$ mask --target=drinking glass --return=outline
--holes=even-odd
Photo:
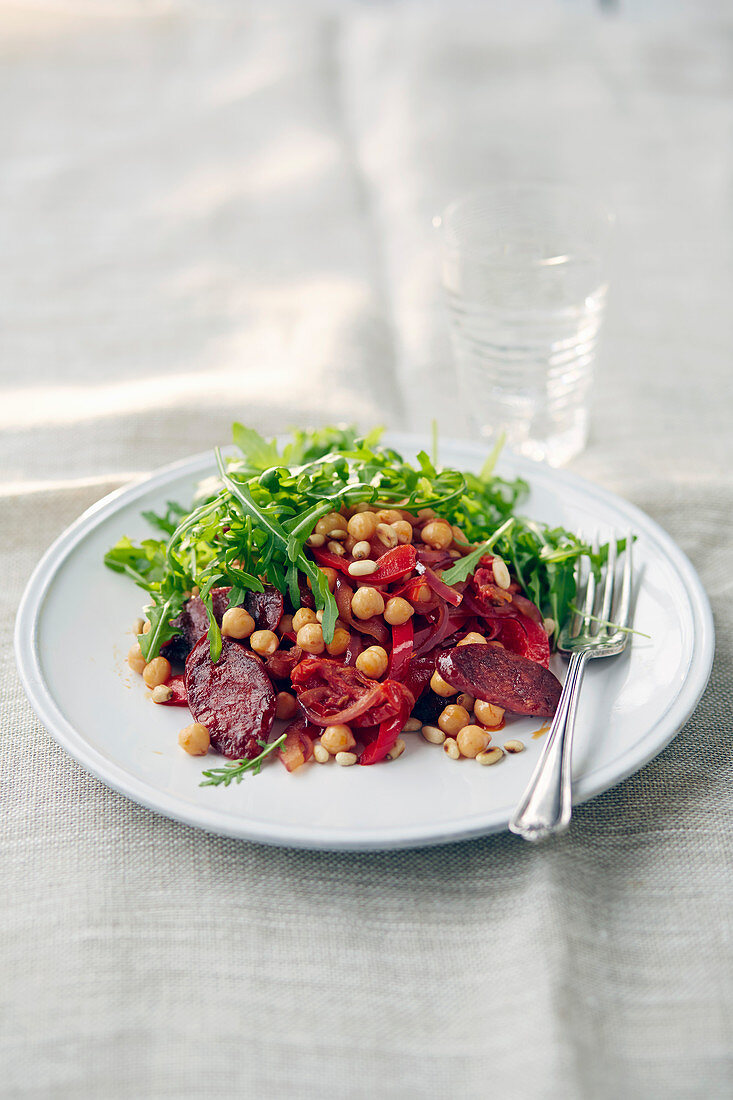
[[[517,184],[484,188],[450,204],[442,215],[442,277],[448,305],[460,391],[474,430],[491,439],[503,431],[512,450],[554,465],[561,465],[584,449],[588,434],[589,400],[597,342],[606,299],[605,260],[612,219],[607,209],[572,187],[554,184]]]

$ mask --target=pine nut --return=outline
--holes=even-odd
[[[453,738],[447,738],[443,744],[443,749],[448,757],[454,760],[458,760],[461,754],[456,740]]]
[[[524,751],[525,747],[522,741],[516,740],[510,740],[505,742],[503,747],[505,751],[511,754],[515,754]]]
[[[327,543],[327,550],[331,553],[337,556],[344,556],[345,552],[344,548],[339,541],[332,540]]]
[[[137,618],[134,624],[132,632],[136,636],[140,636],[143,632],[144,624],[144,620],[141,618]]]
[[[492,565],[497,586],[503,589],[508,589],[511,583],[511,578],[507,567],[502,558],[494,557]]]
[[[335,762],[341,766],[350,766],[356,764],[358,759],[355,753],[346,751],[342,751],[335,754]]]
[[[546,617],[543,621],[543,627],[546,633],[550,636],[556,629],[556,624],[554,619],[550,617]]]
[[[326,748],[319,743],[316,743],[313,748],[313,755],[316,762],[320,764],[328,763],[330,755]]]
[[[309,547],[319,548],[325,545],[326,540],[324,535],[315,533],[310,535],[306,542]]]
[[[403,727],[402,732],[416,732],[421,730],[423,725],[420,719],[413,717],[408,718]]]
[[[173,693],[171,688],[164,683],[153,688],[152,695],[152,702],[159,704],[164,703],[170,700]]]
[[[405,751],[406,745],[404,741],[400,738],[398,738],[393,747],[387,754],[387,760],[395,760]]]
[[[444,732],[436,726],[424,725],[421,732],[424,739],[432,744],[440,745],[444,743],[446,739]]]
[[[466,693],[463,693],[457,696],[457,704],[465,708],[470,713],[473,709],[475,701],[474,697]]]
[[[337,528],[328,532],[328,538],[333,539],[340,541],[346,541],[348,535],[347,531],[342,529]]]
[[[356,560],[362,560],[368,558],[371,552],[371,547],[369,541],[362,540],[355,544],[352,550],[352,557]]]
[[[393,548],[398,545],[398,537],[397,533],[391,525],[383,523],[378,523],[376,531],[376,536],[382,544],[389,548]]]
[[[376,571],[378,567],[376,562],[370,559],[355,561],[350,564],[348,568],[349,575],[355,577],[366,576],[370,575]]]
[[[504,754],[501,748],[497,747],[493,747],[484,752],[478,753],[475,758],[478,763],[484,766],[489,766],[495,764],[502,758]]]

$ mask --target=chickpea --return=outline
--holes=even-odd
[[[408,601],[400,597],[391,597],[387,602],[384,613],[385,621],[391,626],[402,625],[407,622],[414,613],[414,608]]]
[[[451,529],[453,536],[453,541],[457,546],[465,548],[469,545],[467,537],[461,529],[457,526],[453,525]]]
[[[347,523],[344,517],[338,513],[333,512],[319,519],[313,533],[329,537],[332,531],[337,530],[347,532]]]
[[[410,598],[410,602],[418,608],[422,604],[426,604],[431,600],[432,596],[430,588],[426,583],[422,583],[414,589],[413,594]]]
[[[164,657],[158,656],[148,663],[142,673],[144,682],[150,689],[164,683],[170,678],[172,670],[170,662]]]
[[[407,521],[402,519],[393,522],[392,527],[396,534],[399,544],[407,544],[411,542],[413,534],[412,525]]]
[[[347,751],[352,748],[357,743],[349,726],[344,724],[336,724],[325,728],[320,740],[320,744],[334,757],[336,753]]]
[[[432,520],[423,527],[421,534],[421,538],[423,542],[435,549],[447,549],[453,540],[453,533],[449,524],[441,520]]]
[[[278,630],[281,635],[292,633],[294,629],[293,622],[293,617],[289,614],[283,614],[278,625]]]
[[[346,628],[337,626],[334,631],[334,636],[332,641],[326,644],[326,648],[330,656],[340,656],[345,652],[349,645],[350,641],[350,633]]]
[[[135,672],[142,675],[146,666],[146,661],[142,653],[139,643],[137,643],[130,648],[127,657],[127,662],[130,668]]]
[[[320,571],[325,576],[328,586],[330,592],[333,592],[336,583],[337,575],[337,571],[330,567],[319,567]]]
[[[504,715],[504,709],[494,704],[477,699],[474,705],[474,713],[476,718],[483,726],[492,727],[496,727],[502,722]]]
[[[431,519],[436,517],[435,511],[431,508],[426,508],[418,510],[417,515],[418,520]]]
[[[390,525],[402,520],[402,513],[394,509],[380,509],[376,514],[376,518],[379,523]]]
[[[222,620],[221,632],[223,636],[239,639],[249,637],[253,632],[255,628],[255,622],[252,616],[243,608],[235,607],[227,610],[224,614]]]
[[[149,633],[151,629],[151,625],[150,621],[146,620],[143,624],[142,630],[142,634],[145,635]]]
[[[328,591],[331,593],[336,586],[336,569],[331,569],[331,565],[318,565],[318,571],[326,576],[326,582],[328,585]],[[329,541],[328,548],[332,553],[336,553],[338,557],[342,558],[344,551],[339,541],[332,544],[337,548],[334,551]],[[312,593],[313,591],[313,583],[308,575],[306,578],[306,583]]]
[[[490,735],[481,726],[471,724],[465,726],[458,732],[456,740],[462,756],[472,758],[474,758],[488,747],[490,740]]]
[[[459,646],[471,644],[486,644],[486,639],[480,634],[476,632],[471,632],[457,643]]]
[[[387,652],[380,646],[375,645],[369,647],[359,654],[356,660],[356,668],[364,675],[373,679],[379,679],[387,670],[389,660]]]
[[[270,656],[277,650],[280,640],[276,633],[270,630],[257,630],[250,636],[250,646],[254,652],[263,657]]]
[[[448,697],[457,694],[456,690],[444,680],[442,676],[436,670],[431,677],[430,686],[434,693],[442,697]]]
[[[194,723],[185,727],[179,732],[178,739],[179,745],[189,754],[194,756],[205,755],[209,749],[210,741],[210,736],[207,727],[199,723]]]
[[[469,724],[470,720],[469,713],[462,705],[450,704],[443,710],[438,719],[438,724],[440,728],[446,735],[455,736],[461,729]]]
[[[306,652],[315,655],[323,653],[325,646],[322,627],[318,622],[311,622],[304,625],[297,631],[296,640],[297,645]]]
[[[302,607],[294,613],[292,620],[292,627],[297,634],[303,626],[317,622],[317,617],[316,613],[313,609]]]
[[[355,515],[348,521],[347,528],[349,534],[358,542],[363,541],[367,541],[373,537],[376,531],[378,521],[376,515],[372,512],[365,511]]]
[[[282,691],[277,693],[276,700],[276,711],[275,715],[277,719],[286,720],[294,717],[297,712],[297,705],[295,697],[291,694],[287,692]]]
[[[365,586],[360,588],[354,593],[351,603],[351,611],[358,619],[365,620],[384,613],[385,608],[384,600],[381,593],[374,587]]]

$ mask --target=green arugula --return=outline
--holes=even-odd
[[[252,759],[243,759],[235,760],[222,767],[205,770],[201,773],[206,778],[198,785],[203,786],[228,786],[234,781],[240,783],[244,775],[248,773],[259,774],[262,764],[267,757],[280,748],[288,735],[284,732],[279,738],[270,743],[257,741],[262,748],[262,752]]]
[[[309,581],[317,609],[322,610],[324,638],[331,641],[338,610],[324,575],[306,553],[307,540],[321,516],[361,502],[417,510],[428,507],[461,529],[474,550],[442,575],[448,584],[467,577],[487,550],[494,549],[511,567],[525,594],[560,626],[567,619],[575,593],[574,563],[591,548],[570,532],[522,518],[516,510],[529,489],[523,479],[505,480],[493,474],[499,447],[495,447],[479,474],[437,466],[437,435],[433,436],[432,457],[422,451],[411,464],[392,448],[380,444],[381,428],[360,436],[354,427],[328,427],[311,431],[297,430],[283,447],[238,423],[232,427],[236,451],[227,457],[216,451],[218,479],[211,479],[190,511],[170,501],[162,515],[146,511],[145,517],[162,537],[143,539],[138,545],[124,537],[104,556],[107,566],[130,577],[148,596],[149,633],[138,638],[147,661],[179,630],[175,622],[191,592],[197,588],[209,615],[209,640],[213,660],[219,659],[221,635],[213,613],[211,590],[217,586],[230,586],[229,606],[240,604],[248,591],[262,591],[266,582],[289,596],[293,606],[300,606],[300,585]],[[603,547],[592,559],[599,570],[608,548]]]
[[[464,581],[473,573],[479,564],[482,557],[491,551],[501,538],[509,532],[516,522],[515,517],[509,517],[491,537],[463,558],[459,558],[451,568],[443,572],[441,578],[444,583],[451,585]]]

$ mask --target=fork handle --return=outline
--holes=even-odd
[[[567,829],[571,818],[572,802],[572,785],[571,770],[572,742],[579,691],[589,655],[588,650],[578,650],[571,655],[566,679],[543,752],[527,787],[509,823],[510,830],[530,841],[537,841]]]

